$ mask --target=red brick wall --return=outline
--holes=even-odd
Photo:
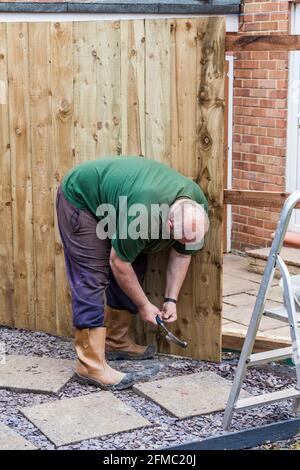
[[[288,52],[263,51],[249,52],[235,52],[234,71],[234,96],[233,189],[261,190],[272,191],[285,190],[285,169],[287,106]],[[270,235],[275,228],[278,218],[278,210],[270,208],[265,209],[239,206],[233,206],[232,245],[233,250],[244,251],[248,248],[262,247],[270,245]],[[255,34],[285,34],[289,32],[289,1],[279,1],[244,0],[244,5],[239,26],[240,33]]]

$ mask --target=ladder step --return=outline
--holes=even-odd
[[[264,312],[264,316],[270,317],[286,323],[289,323],[288,314],[286,308],[283,306],[280,307],[272,309],[265,308]],[[296,317],[298,325],[300,325],[300,312],[296,312]]]
[[[293,356],[293,348],[291,347],[288,347],[284,348],[273,350],[257,353],[251,354],[248,359],[247,362],[248,365],[251,366],[268,363],[274,361],[283,360],[294,357]]]
[[[300,398],[300,390],[293,388],[283,390],[265,394],[241,399],[237,401],[234,407],[235,410],[239,410],[248,408],[259,405],[263,405],[265,404],[288,399],[296,398]]]

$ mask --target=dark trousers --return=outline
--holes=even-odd
[[[109,239],[103,240],[98,238],[96,232],[97,220],[90,211],[77,208],[66,199],[60,187],[57,192],[56,207],[59,230],[64,250],[67,276],[71,291],[73,323],[76,328],[90,328],[103,326],[105,295],[106,293],[107,304],[112,308],[129,310],[133,313],[137,313],[137,307],[118,285],[110,269],[109,262],[111,243]],[[147,254],[141,254],[133,261],[132,266],[141,285],[147,269]]]

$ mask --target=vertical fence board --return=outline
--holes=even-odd
[[[146,156],[160,161],[171,166],[170,143],[170,100],[171,96],[170,81],[170,25],[167,19],[163,20],[150,20],[145,22],[145,89],[145,114]]]
[[[196,141],[197,109],[196,105],[197,91],[197,43],[196,39],[197,33],[197,24],[196,20],[182,19],[176,19],[170,21],[171,47],[171,153],[172,166],[187,176],[195,176],[196,166]]]
[[[121,42],[120,21],[102,21],[97,23],[97,107],[97,120],[96,124],[97,134],[97,148],[96,150],[97,158],[103,156],[117,155],[121,153],[121,109],[120,105],[121,99]]]
[[[171,70],[170,51],[170,25],[168,19],[162,20],[149,20],[145,22],[145,151],[147,157],[160,161],[171,166],[171,155],[170,140],[171,136],[170,121],[171,78],[170,74]],[[159,306],[161,304],[164,293],[165,279],[165,267],[167,263],[168,253],[150,254],[148,262],[148,271],[144,285],[145,291],[153,303]],[[143,342],[156,343],[159,351],[167,353],[170,351],[170,346],[162,337],[157,329],[138,321],[138,334]]]
[[[145,156],[145,68],[144,64],[145,58],[145,41],[144,20],[130,20],[121,22],[121,74],[122,78],[121,87],[122,133],[122,155],[136,155]]]
[[[28,63],[28,28],[26,23],[7,23],[9,95],[10,140],[11,148],[12,191],[13,239],[14,279],[15,305],[15,325],[19,327],[35,329],[34,291],[35,284],[33,266],[34,249],[32,219],[32,180],[30,142],[29,88],[28,79],[29,74]]]
[[[197,110],[196,106],[197,96],[197,19],[177,19],[170,20],[171,64],[171,157],[172,167],[181,172],[186,176],[194,177],[196,169],[196,142]],[[171,330],[180,337],[185,337],[188,342],[188,349],[183,353],[197,358],[202,355],[195,335],[194,298],[193,279],[196,274],[194,267],[194,259],[191,264],[182,287],[178,304],[178,320]],[[169,350],[174,354],[182,354],[179,348],[172,344]]]
[[[71,169],[74,164],[74,157],[75,153],[74,146],[73,100],[73,25],[70,21],[65,23],[51,23],[51,81],[52,103],[53,163],[54,165],[54,195],[56,195],[57,188],[63,176]],[[72,330],[71,323],[70,294],[66,279],[64,259],[62,246],[57,226],[57,220],[55,215],[55,273],[56,295],[57,329],[57,333],[66,335],[71,333]]]
[[[97,54],[96,45],[97,39],[96,26],[96,22],[74,22],[74,85],[74,137],[75,159],[77,163],[96,158],[97,135],[96,128],[96,102],[97,98],[96,81]]]
[[[9,127],[8,81],[7,70],[7,48],[6,27],[6,23],[0,23],[0,172],[1,176],[0,181],[0,306],[0,324],[9,325],[14,325],[14,303],[13,280],[13,259],[11,199],[11,165],[10,161],[11,157],[10,150]]]
[[[50,24],[34,22],[29,24],[29,62],[30,120],[32,156],[33,208],[33,218],[35,253],[35,281],[36,303],[36,328],[45,330],[52,333],[56,333],[56,313],[54,237],[53,176],[53,162],[51,144],[52,137],[51,128],[52,117],[51,112],[50,79]]]
[[[197,62],[198,70],[197,149],[198,160],[197,180],[209,199],[209,209],[210,229],[204,248],[196,256],[195,264],[196,274],[193,279],[194,285],[195,311],[195,335],[198,339],[201,356],[209,360],[220,360],[221,352],[221,325],[222,303],[222,252],[223,182],[224,131],[225,85],[225,18],[208,18],[205,22],[200,24],[198,32],[198,41],[200,45]]]

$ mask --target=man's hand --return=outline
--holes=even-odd
[[[160,317],[160,310],[154,305],[149,302],[147,302],[147,303],[140,307],[139,308],[139,313],[143,321],[147,322],[148,323],[153,324],[157,326],[157,323],[155,319],[158,314]]]
[[[166,302],[163,304],[162,311],[162,320],[163,318],[164,322],[169,323],[173,322],[177,320],[177,311],[176,304],[172,302]]]

